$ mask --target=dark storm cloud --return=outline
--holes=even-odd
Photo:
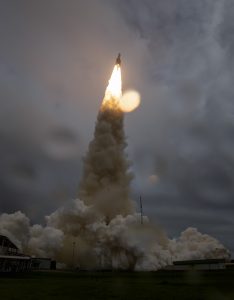
[[[116,52],[120,50],[120,45],[125,45],[125,53],[133,53],[139,63],[143,55],[141,41],[133,38],[131,31],[118,18],[118,12],[106,1],[98,3],[91,1],[70,1],[66,3],[62,1],[10,1],[1,3],[0,20],[0,37],[2,46],[0,52],[0,88],[1,94],[0,127],[1,143],[0,147],[1,161],[0,175],[2,187],[1,192],[2,203],[0,211],[11,212],[17,208],[29,213],[34,221],[55,209],[65,200],[76,196],[81,168],[81,159],[86,150],[88,142],[91,138],[97,112],[102,99],[105,86],[113,64]]]
[[[69,197],[75,197],[81,168],[81,158],[92,135],[96,115],[113,62],[116,53],[121,51],[123,55],[123,75],[125,88],[136,87],[142,94],[142,105],[138,110],[126,116],[126,130],[129,137],[129,150],[136,178],[133,184],[133,193],[135,200],[141,192],[144,200],[145,212],[164,226],[170,234],[178,235],[181,230],[192,225],[205,232],[211,233],[233,249],[234,245],[230,243],[233,225],[234,167],[233,140],[234,134],[233,79],[234,54],[233,20],[234,6],[230,1],[210,0],[187,1],[183,0],[111,1],[72,1],[5,1],[1,4],[0,19],[0,78],[1,108],[0,112],[1,160],[0,176],[1,180],[1,211],[26,210],[34,219],[40,218]]]
[[[234,39],[232,35],[233,21],[232,14],[234,7],[229,1],[156,1],[128,1],[121,8],[129,25],[143,38],[147,41],[151,64],[148,70],[149,77],[148,81],[149,87],[144,96],[151,99],[145,105],[144,114],[148,116],[144,121],[141,132],[145,132],[143,127],[154,128],[144,135],[141,145],[136,152],[136,164],[138,181],[136,187],[143,185],[140,192],[145,194],[145,203],[147,212],[161,222],[170,231],[178,232],[189,224],[198,228],[203,231],[207,231],[215,235],[213,228],[215,223],[220,240],[228,239],[226,234],[233,226],[234,167],[233,143],[233,117],[234,111],[232,83],[233,79],[233,43]],[[156,174],[160,178],[154,186],[144,179],[152,173]],[[228,245],[234,247],[229,240]],[[155,210],[151,213],[154,206]]]

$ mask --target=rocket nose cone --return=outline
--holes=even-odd
[[[120,66],[121,62],[121,57],[120,53],[119,53],[116,59],[116,64],[119,64]]]

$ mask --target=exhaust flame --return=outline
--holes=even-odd
[[[115,100],[119,100],[121,98],[122,94],[122,86],[121,73],[121,69],[119,64],[116,64],[114,67],[112,74],[110,78],[109,83],[106,89],[104,98],[103,103],[104,104],[114,98]]]

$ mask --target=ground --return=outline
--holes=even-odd
[[[136,300],[153,299],[162,300],[171,299],[180,299],[199,300],[204,299],[219,300],[223,299],[228,300],[234,299],[234,270],[219,270],[217,271],[196,272],[170,271],[148,272],[67,272],[62,271],[34,272],[25,274],[9,275],[1,275],[0,280],[0,299],[7,300],[13,300],[22,299],[26,300],[69,299],[93,299],[97,300],[114,299],[132,299]]]

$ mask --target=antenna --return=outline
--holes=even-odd
[[[72,254],[72,265],[74,269],[75,267],[75,249],[76,243],[74,240],[73,244],[73,248],[72,251],[73,249]]]
[[[141,224],[143,224],[143,211],[142,202],[142,198],[140,194],[140,206],[141,220]]]

